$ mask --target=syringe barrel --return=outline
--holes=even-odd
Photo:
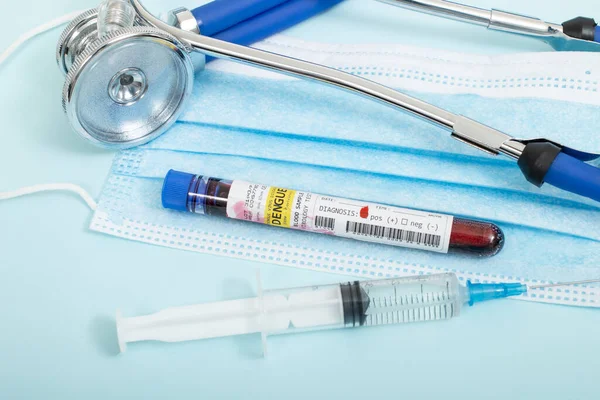
[[[443,320],[458,316],[462,307],[468,300],[465,290],[459,283],[455,274],[451,273],[367,281],[357,281],[325,286],[267,291],[264,296],[265,333],[271,334],[292,333],[298,331],[318,330],[345,327],[349,328],[426,321]]]
[[[360,287],[367,297],[369,305],[365,312],[363,326],[369,326],[449,319],[459,315],[462,307],[468,300],[468,296],[463,286],[459,284],[457,276],[453,273],[443,273],[445,274],[428,275],[384,280],[364,281],[360,283]]]

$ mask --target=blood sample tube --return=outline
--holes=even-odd
[[[165,208],[194,213],[225,217],[293,229],[337,236],[359,240],[444,253],[457,253],[483,257],[493,256],[501,250],[504,244],[504,235],[500,228],[492,223],[456,218],[452,216],[328,196],[235,180],[227,180],[171,170],[165,177],[162,193],[162,203]]]

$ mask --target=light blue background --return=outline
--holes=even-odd
[[[464,316],[449,322],[348,331],[337,331],[270,338],[270,359],[260,359],[260,338],[253,336],[177,344],[146,343],[131,345],[127,353],[117,356],[113,311],[120,307],[126,316],[148,313],[165,307],[253,295],[255,263],[160,248],[97,234],[87,229],[91,214],[82,202],[70,194],[46,194],[0,203],[0,399],[213,398],[432,398],[436,395],[447,399],[498,398],[588,399],[598,397],[597,377],[600,366],[600,311],[502,301],[467,310]],[[54,63],[54,48],[60,30],[54,30],[29,43],[0,68],[2,143],[0,147],[0,191],[37,183],[66,182],[81,184],[95,196],[100,192],[114,154],[94,148],[73,135],[59,105],[63,80]],[[349,1],[344,5],[289,32],[307,40],[345,42],[395,42],[483,53],[545,50],[545,45],[457,23],[439,20],[364,0]],[[95,1],[37,0],[31,2],[3,1],[0,48],[5,48],[22,32],[72,10],[95,6]],[[578,15],[600,15],[600,8],[595,0],[546,1],[470,0],[475,5],[513,10],[559,22]],[[333,282],[347,278],[263,264],[264,287],[271,288]],[[156,12],[176,6],[179,2],[153,0],[146,3]]]

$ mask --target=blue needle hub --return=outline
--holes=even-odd
[[[471,306],[475,303],[491,300],[521,295],[527,292],[527,286],[519,283],[495,283],[491,284],[471,283],[471,281],[467,281],[467,288],[469,295],[469,305]]]

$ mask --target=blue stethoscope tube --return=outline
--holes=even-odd
[[[207,36],[213,36],[218,33],[236,25],[246,20],[288,1],[289,0],[216,0],[191,11],[196,19],[200,29],[201,34]]]
[[[293,26],[335,6],[344,0],[291,0],[243,22],[213,36],[214,38],[233,43],[244,45],[248,45],[257,42]]]
[[[217,0],[192,11],[196,18],[203,21],[199,27],[201,34],[232,43],[242,45],[250,45],[278,33],[325,11],[342,2],[344,0],[289,0],[285,1],[279,0],[275,1],[255,0]],[[269,5],[275,3],[279,4],[264,11]],[[206,57],[207,62],[214,61],[213,57]],[[241,7],[242,2],[246,8]],[[225,28],[219,31],[215,30]]]
[[[600,201],[600,169],[584,162],[576,158],[561,152],[557,156],[544,178],[546,183],[566,191],[590,198],[596,201]]]

